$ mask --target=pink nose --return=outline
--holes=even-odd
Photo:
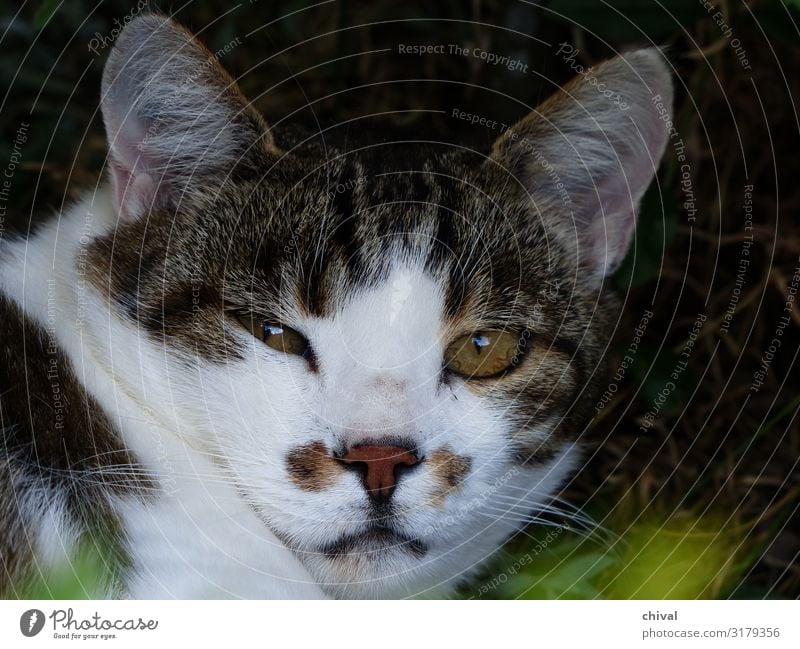
[[[411,467],[417,464],[419,460],[414,452],[406,448],[391,446],[371,446],[359,446],[352,449],[340,459],[341,462],[361,470],[365,487],[370,497],[379,504],[389,500],[397,482],[397,466]]]

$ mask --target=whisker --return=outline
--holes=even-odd
[[[542,525],[546,527],[556,527],[568,530],[605,548],[610,548],[616,544],[616,539],[606,534],[605,530],[590,526],[582,525],[570,525],[568,516],[566,523],[554,521],[540,516],[536,509],[525,514],[517,510],[510,510],[499,507],[484,507],[496,517],[501,516],[507,520],[526,525],[531,524]]]

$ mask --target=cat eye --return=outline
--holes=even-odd
[[[458,338],[445,351],[445,368],[451,372],[467,378],[488,378],[498,376],[515,367],[527,349],[529,337],[527,331],[522,334],[504,331],[489,330],[477,332]]]
[[[272,322],[256,315],[251,313],[238,313],[237,320],[256,337],[272,348],[281,352],[307,357],[310,352],[310,345],[307,339],[295,330],[276,322]]]

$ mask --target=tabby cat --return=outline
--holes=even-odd
[[[580,461],[579,440],[604,373],[602,358],[620,308],[607,283],[629,248],[641,197],[653,178],[667,141],[672,90],[669,68],[657,48],[632,51],[586,70],[511,128],[499,131],[491,149],[377,136],[351,125],[346,135],[269,126],[211,54],[193,35],[167,17],[151,14],[133,19],[117,39],[104,70],[101,105],[109,146],[107,181],[28,236],[0,242],[0,409],[2,433],[0,452],[0,588],[11,597],[25,576],[65,561],[81,539],[104,533],[125,557],[107,595],[137,598],[282,598],[443,596],[477,571],[532,512],[542,511]]]

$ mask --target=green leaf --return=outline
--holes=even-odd
[[[678,514],[679,507],[668,507],[672,515],[642,512],[633,524],[626,518],[617,521],[616,531],[624,534],[624,542],[598,548],[597,544],[570,532],[556,538],[541,553],[531,556],[531,537],[519,538],[505,545],[506,558],[494,566],[478,580],[461,591],[463,597],[480,597],[492,599],[581,599],[594,598],[617,599],[642,598],[651,599],[674,598],[719,597],[741,583],[740,577],[761,555],[761,551],[744,557],[742,536],[747,531],[729,513],[709,512],[699,517],[685,510]]]
[[[652,522],[631,528],[627,536],[627,551],[616,568],[605,596],[617,599],[692,599],[711,596],[716,592],[725,592],[724,584],[735,584],[743,567],[736,567],[734,559],[741,542],[741,535],[733,533],[721,521],[716,521],[712,515],[697,519],[687,517],[679,521]]]
[[[50,568],[37,568],[14,587],[19,599],[62,599],[66,600],[97,599],[107,597],[117,579],[120,568],[119,550],[112,539],[103,537],[102,532],[83,539],[71,555],[69,561]]]
[[[609,567],[613,561],[611,556],[595,552],[581,555],[573,555],[564,560],[553,574],[549,575],[543,580],[547,598],[575,598],[583,599],[595,597],[598,593],[595,583],[597,576]]]
[[[529,536],[527,543],[509,544],[506,549],[510,559],[496,564],[470,594],[477,592],[480,596],[493,599],[551,599],[556,598],[587,599],[599,596],[598,577],[608,571],[615,559],[610,552],[598,551],[596,545],[586,542],[585,538],[567,532],[563,536],[554,538],[543,550],[533,555]]]

